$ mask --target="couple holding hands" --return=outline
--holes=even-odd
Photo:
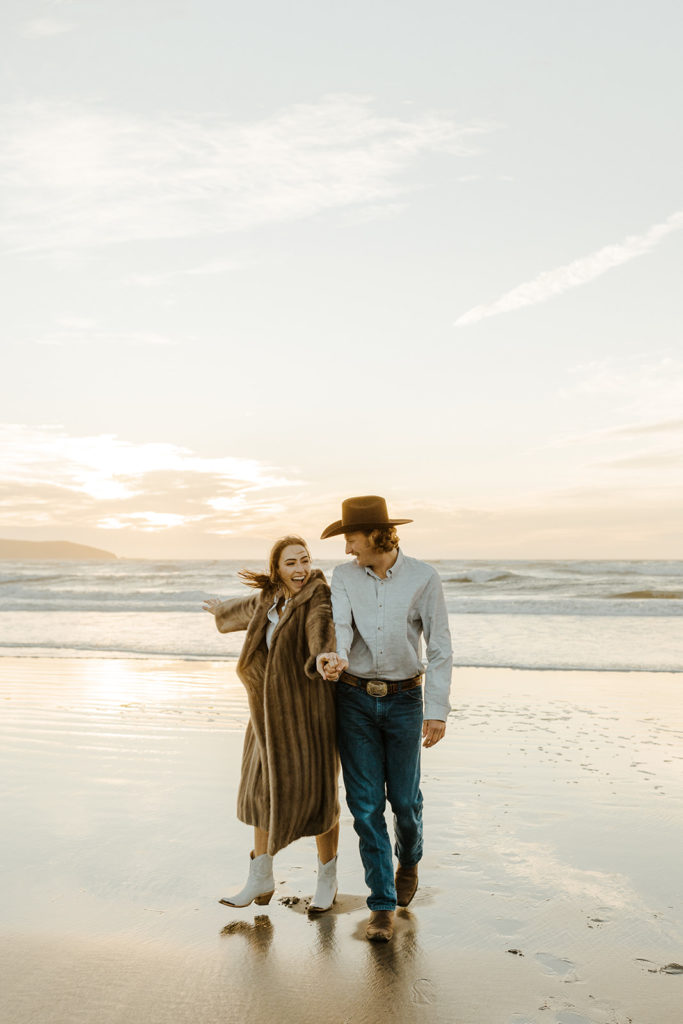
[[[323,913],[336,902],[339,823],[338,778],[340,758],[347,799],[359,840],[371,914],[365,934],[370,941],[390,941],[395,908],[407,906],[416,892],[423,846],[420,746],[431,747],[445,735],[453,657],[442,583],[433,567],[402,553],[395,527],[413,520],[389,518],[384,498],[366,495],[342,502],[342,518],[323,531],[322,539],[343,534],[352,561],[335,567],[330,589],[321,570],[313,568],[306,542],[298,536],[285,536],[272,547],[268,574],[244,570],[239,575],[256,593],[243,598],[207,600],[202,607],[214,615],[219,632],[247,630],[236,670],[248,693],[250,719],[245,735],[237,809],[238,818],[255,829],[248,881],[240,892],[219,902],[234,907],[268,904],[274,892],[273,855],[298,838],[315,835],[318,855],[317,886],[308,913]],[[394,816],[396,872],[385,817],[387,798]],[[426,642],[427,664],[423,697],[422,636]]]

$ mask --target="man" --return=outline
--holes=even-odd
[[[367,902],[371,915],[366,932],[368,940],[386,942],[392,938],[395,906],[408,906],[418,886],[418,865],[423,853],[422,796],[420,789],[420,738],[427,749],[442,739],[445,733],[452,665],[452,652],[446,605],[438,572],[427,564],[402,553],[395,527],[413,520],[389,518],[385,499],[375,496],[349,498],[342,503],[342,518],[324,530],[321,539],[344,534],[347,554],[355,556],[354,561],[335,567],[331,585],[337,652],[319,655],[318,670],[327,680],[336,680],[337,732],[347,800],[359,839],[360,852],[370,893]],[[395,876],[385,813],[387,797],[394,815],[395,848],[398,864]],[[428,645],[424,703],[422,692],[422,634]]]

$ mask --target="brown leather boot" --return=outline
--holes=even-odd
[[[372,911],[366,931],[366,938],[371,941],[378,942],[386,942],[390,941],[393,935],[393,931],[394,911],[384,910]]]
[[[418,887],[418,869],[417,864],[409,867],[404,867],[399,864],[395,876],[395,884],[397,895],[397,905],[401,907],[405,907],[409,905]]]

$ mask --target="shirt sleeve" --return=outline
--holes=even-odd
[[[353,638],[353,619],[350,599],[339,573],[336,568],[333,573],[331,584],[331,595],[333,615],[337,647],[337,654],[347,662]]]
[[[451,707],[449,699],[453,656],[447,609],[440,578],[435,574],[426,586],[420,610],[424,637],[426,642],[427,664],[425,683],[424,716],[426,720],[446,720]]]

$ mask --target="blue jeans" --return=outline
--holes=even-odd
[[[395,910],[396,904],[392,851],[385,818],[386,798],[394,814],[395,852],[401,866],[413,866],[421,859],[423,850],[422,795],[420,788],[420,762],[423,709],[421,686],[381,698],[371,697],[363,690],[340,681],[336,684],[336,700],[338,741],[348,806],[354,818],[354,827],[359,837],[360,853],[370,894],[366,903],[371,910]]]

